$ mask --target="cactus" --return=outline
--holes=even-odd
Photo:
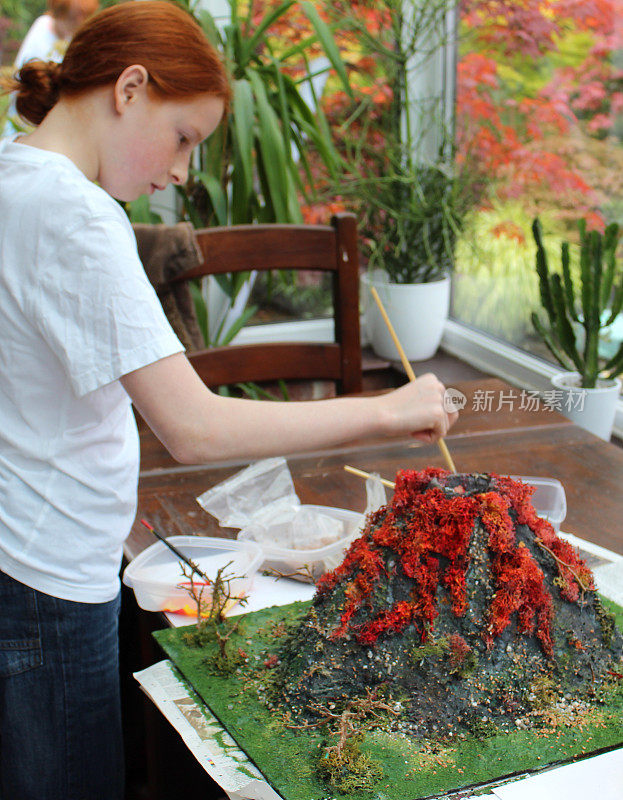
[[[613,378],[623,373],[623,342],[610,360],[600,366],[598,352],[600,330],[610,325],[623,308],[623,270],[617,262],[616,251],[619,239],[619,226],[615,223],[609,224],[603,235],[597,231],[587,232],[585,220],[580,220],[580,292],[576,293],[570,270],[569,243],[564,241],[561,248],[561,274],[550,272],[542,242],[540,221],[535,219],[532,226],[533,235],[537,246],[536,269],[539,279],[541,303],[549,319],[549,330],[534,312],[531,316],[534,327],[556,360],[566,369],[580,373],[582,388],[595,388],[598,377]],[[582,353],[578,347],[574,323],[583,326],[585,334]],[[610,313],[606,320],[604,313],[609,309]]]

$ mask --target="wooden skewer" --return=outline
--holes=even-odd
[[[358,476],[365,479],[375,477],[369,473],[359,469],[346,465],[345,464],[344,470],[350,473]],[[378,478],[383,485],[393,489],[395,487],[395,483],[383,478]]]
[[[416,378],[415,374],[398,338],[375,287],[370,287],[371,293],[377,305],[397,350],[408,377],[409,381],[414,382]],[[445,442],[443,438],[439,438],[438,444],[445,461],[450,471],[456,473],[457,471],[452,458]]]

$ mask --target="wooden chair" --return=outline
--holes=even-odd
[[[352,214],[343,213],[333,217],[330,225],[246,225],[196,230],[196,238],[203,255],[203,264],[173,277],[171,284],[223,273],[253,270],[264,271],[280,269],[295,270],[318,270],[331,273],[333,286],[335,343],[308,343],[294,342],[241,345],[233,344],[190,353],[190,361],[206,384],[210,386],[243,382],[320,379],[335,381],[337,394],[361,392],[362,383],[358,290],[358,258],[356,220]]]

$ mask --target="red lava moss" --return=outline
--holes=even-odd
[[[455,633],[448,636],[448,641],[450,656],[450,665],[451,669],[455,670],[459,668],[464,664],[472,650],[472,649],[461,635]]]
[[[339,583],[345,583],[345,602],[339,623],[330,637],[335,640],[350,634],[361,644],[373,644],[382,633],[398,633],[412,623],[420,633],[422,641],[426,641],[437,614],[437,591],[440,585],[447,590],[455,617],[464,617],[468,608],[466,577],[470,561],[469,548],[476,521],[480,520],[488,536],[488,551],[494,583],[494,595],[486,616],[485,640],[489,648],[517,613],[518,632],[536,635],[547,657],[552,655],[551,623],[553,616],[553,602],[541,569],[524,543],[516,541],[511,512],[534,533],[536,542],[556,560],[558,571],[557,583],[562,597],[571,602],[578,602],[586,589],[593,589],[591,572],[569,544],[558,538],[551,525],[537,516],[530,501],[534,488],[494,474],[495,490],[466,496],[461,485],[452,493],[428,485],[435,478],[444,481],[451,474],[439,468],[420,471],[403,471],[398,474],[393,501],[384,518],[385,508],[370,517],[371,528],[378,523],[378,527],[354,542],[341,565],[318,583],[318,596],[329,592]],[[405,575],[413,579],[417,588],[408,600],[401,600],[373,619],[358,625],[352,622],[353,615],[370,601],[381,576],[388,577],[383,547],[394,553]]]

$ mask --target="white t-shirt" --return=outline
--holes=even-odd
[[[129,533],[135,514],[139,453],[137,432],[129,398],[118,379],[127,373],[184,349],[170,327],[139,260],[132,229],[122,208],[104,191],[89,181],[67,157],[4,139],[0,144],[0,569],[21,582],[56,597],[86,602],[105,602],[117,595],[122,543]]]

